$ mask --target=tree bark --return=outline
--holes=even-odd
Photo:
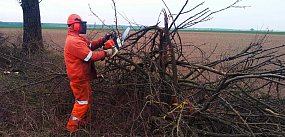
[[[39,1],[37,0],[22,0],[21,3],[22,8],[23,12],[23,28],[24,32],[23,37],[23,48],[24,52],[28,54],[28,55],[36,53],[40,50],[43,49],[43,43],[42,36],[41,23],[40,14]]]

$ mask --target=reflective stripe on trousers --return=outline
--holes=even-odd
[[[80,121],[78,120],[80,119],[74,116],[72,114],[70,118],[75,121],[76,120]]]
[[[75,101],[71,115],[71,120],[67,125],[67,126],[71,126],[75,124],[75,123],[72,122],[83,120],[82,119],[86,114],[86,113],[90,107],[91,97],[91,82],[89,81],[85,81],[81,82],[70,82],[70,86],[72,90],[76,101]]]
[[[88,100],[84,101],[82,101],[76,100],[77,103],[81,105],[85,105],[88,104]]]

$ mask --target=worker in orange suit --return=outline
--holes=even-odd
[[[86,113],[90,107],[91,95],[91,80],[96,78],[96,73],[94,68],[93,70],[91,65],[94,61],[98,61],[103,59],[107,57],[113,56],[115,53],[114,48],[109,48],[114,46],[114,42],[111,35],[106,35],[97,40],[93,41],[88,40],[83,36],[79,34],[86,34],[86,22],[82,20],[80,16],[76,14],[71,14],[68,18],[67,22],[68,28],[68,33],[65,44],[64,51],[64,57],[66,65],[67,74],[70,80],[70,86],[72,90],[75,97],[75,101],[72,112],[66,127],[68,131],[73,132],[77,130],[80,123],[86,115]],[[94,50],[102,47],[103,46],[108,48],[104,50],[98,50],[94,51]]]

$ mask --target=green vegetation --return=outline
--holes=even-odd
[[[285,31],[268,31],[270,32],[264,31],[244,31],[240,30],[242,31],[236,30],[179,30],[179,32],[205,32],[222,33],[235,33],[252,34],[268,34],[266,33],[270,34],[281,35],[285,35]],[[68,27],[64,27],[48,26],[43,26],[42,29],[46,29],[59,30],[66,30],[67,28]],[[12,26],[0,26],[0,30],[2,28],[22,28],[22,26],[14,26],[10,25]],[[88,30],[111,30],[111,28],[88,28]],[[125,29],[122,28],[118,28],[120,31]],[[136,29],[134,30],[139,30],[137,29]]]
[[[22,28],[22,26],[0,26],[0,28]]]
[[[43,26],[42,29],[47,29],[60,30],[66,30],[68,28],[66,27],[53,27],[47,26]]]
[[[61,30],[62,29],[63,30],[68,28],[66,27],[49,27],[45,26],[41,28],[44,29],[56,29]],[[24,28],[21,26],[0,26],[0,28]]]
[[[59,30],[67,30],[67,27],[61,27],[47,26],[43,26],[42,29],[46,29]],[[2,28],[9,28],[13,29],[16,28],[14,29],[23,28],[22,26],[0,26],[0,30]],[[111,28],[88,28],[88,30],[111,30]],[[120,30],[124,30],[125,29],[117,28]]]
[[[182,32],[206,32],[221,33],[236,33],[251,34],[268,34],[266,33],[270,34],[283,35],[285,35],[285,32],[280,31],[276,32],[272,31],[266,32],[268,31],[236,31],[220,30],[179,30]]]

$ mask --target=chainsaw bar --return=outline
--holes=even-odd
[[[124,41],[128,35],[130,31],[130,27],[126,28],[126,29],[122,34],[120,38],[119,36],[115,42],[116,43],[115,46],[116,44],[114,51],[115,49],[115,52],[113,56],[110,57],[112,58],[114,56],[123,45]]]
[[[118,48],[117,46],[118,50],[123,46],[123,44],[125,39],[129,33],[130,29],[130,27],[126,28],[126,30],[122,33],[121,37],[118,37],[117,40]]]

